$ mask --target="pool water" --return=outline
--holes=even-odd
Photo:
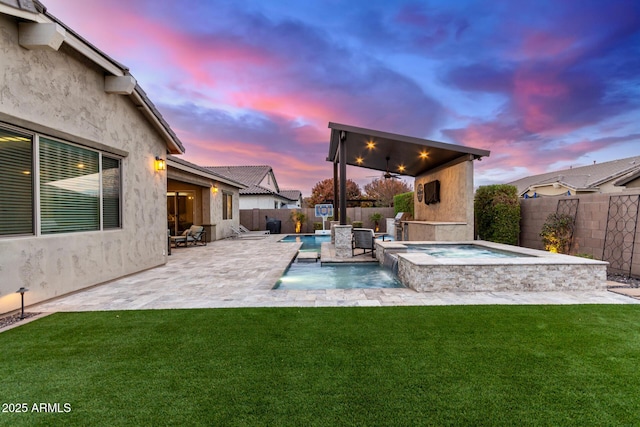
[[[294,261],[273,288],[281,290],[312,290],[335,289],[384,288],[400,288],[404,287],[389,268],[381,267],[378,263],[340,264],[323,265],[319,262],[302,262]],[[280,240],[280,242],[302,242],[301,251],[311,251],[320,252],[322,244],[331,241],[331,235],[289,235]]]
[[[382,267],[377,264],[342,264],[321,266],[321,263],[294,262],[272,289],[287,290],[311,290],[334,289],[381,288],[402,288],[403,286],[390,270]]]
[[[500,258],[523,257],[529,256],[524,254],[499,250],[471,244],[414,244],[406,243],[407,252],[419,252],[436,257],[451,258]]]
[[[280,240],[280,242],[303,242],[300,250],[305,251],[313,251],[320,252],[322,243],[331,242],[331,235],[289,235]]]
[[[315,251],[320,252],[322,243],[326,243],[331,242],[331,235],[288,235],[279,241],[287,243],[296,242],[303,242],[300,250],[305,251]],[[389,241],[393,239],[386,235],[385,240]],[[382,239],[379,236],[378,239]]]

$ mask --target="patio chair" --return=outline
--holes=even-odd
[[[367,250],[371,251],[372,258],[374,258],[375,250],[375,234],[373,229],[359,228],[354,228],[352,232],[352,256],[355,256],[355,249],[363,249],[363,254],[367,254]]]
[[[192,225],[188,230],[186,238],[186,247],[190,244],[194,246],[201,244],[205,247],[207,245],[206,238],[206,231],[204,230],[204,226],[200,226]]]
[[[206,246],[206,233],[203,226],[192,225],[191,227],[185,230],[181,235],[177,236],[171,236],[171,241],[175,247],[179,247],[181,245],[187,247],[190,243],[195,246],[200,243]]]
[[[270,234],[270,230],[266,230],[252,231],[248,229],[241,224],[239,224],[239,230],[244,233],[264,234]]]
[[[240,228],[231,225],[231,229],[233,233],[233,238],[264,238],[269,236],[270,232],[268,231],[250,231],[245,228],[243,228],[247,231],[244,231]]]

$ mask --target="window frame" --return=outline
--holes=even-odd
[[[31,236],[36,235],[37,221],[34,205],[34,199],[36,195],[37,183],[38,176],[36,172],[35,154],[36,150],[36,140],[34,133],[14,126],[6,125],[2,125],[0,129],[17,137],[28,138],[30,145],[31,156],[29,165],[30,169],[28,174],[30,177],[30,194],[31,200],[30,225],[31,231],[29,232],[20,231],[12,233],[0,234],[0,238],[12,237]]]
[[[222,220],[233,220],[233,192],[223,191],[222,194]]]
[[[43,133],[15,126],[4,122],[0,122],[0,128],[9,132],[14,132],[31,138],[32,150],[32,159],[31,163],[32,171],[32,192],[31,196],[32,216],[32,233],[17,233],[0,235],[0,239],[23,237],[58,236],[79,233],[104,232],[122,230],[124,226],[123,209],[123,178],[124,172],[123,167],[125,157],[111,152],[107,152],[85,145],[76,143]],[[42,233],[42,206],[40,174],[41,160],[40,137],[53,141],[96,153],[98,157],[98,182],[98,228],[94,230],[83,230]],[[119,222],[118,227],[104,228],[103,157],[118,161],[118,210]]]

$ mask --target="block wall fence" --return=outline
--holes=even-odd
[[[244,209],[240,210],[240,224],[251,230],[266,230],[266,217],[273,218],[281,221],[281,234],[291,234],[295,233],[294,224],[291,220],[291,212],[296,211],[302,211],[306,216],[306,221],[302,224],[301,233],[314,233],[314,222],[322,222],[322,218],[315,218],[315,208],[303,208],[299,209]],[[379,226],[379,232],[386,232],[386,218],[394,218],[394,207],[376,207],[368,208],[352,207],[347,209],[347,225],[355,221],[363,221],[363,228],[374,228],[374,224],[369,220],[369,216],[375,212],[379,212],[382,216]],[[324,228],[331,229],[328,221]]]
[[[640,277],[640,231],[639,216],[633,206],[615,210],[618,214],[622,211],[630,213],[626,218],[633,218],[635,213],[635,223],[627,221],[625,227],[625,242],[635,242],[633,245],[629,244],[628,248],[616,247],[608,247],[605,253],[605,245],[610,201],[611,197],[630,196],[634,198],[640,195],[640,191],[633,190],[622,193],[581,195],[566,197],[546,197],[531,199],[520,199],[521,217],[520,246],[536,249],[544,249],[540,233],[548,215],[556,212],[559,200],[578,199],[578,203],[573,241],[570,252],[572,255],[579,254],[587,254],[592,256],[596,259],[608,261],[609,254],[618,252],[626,251],[625,257],[630,260],[631,270],[631,276]],[[610,220],[610,227],[622,228],[622,224],[618,225]],[[611,246],[611,235],[607,242]]]

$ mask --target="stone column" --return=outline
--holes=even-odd
[[[334,244],[335,244],[335,231],[334,226],[339,225],[339,221],[330,221],[331,239],[331,243]]]
[[[335,234],[335,254],[337,258],[348,258],[352,257],[352,225],[336,225],[333,227]]]

